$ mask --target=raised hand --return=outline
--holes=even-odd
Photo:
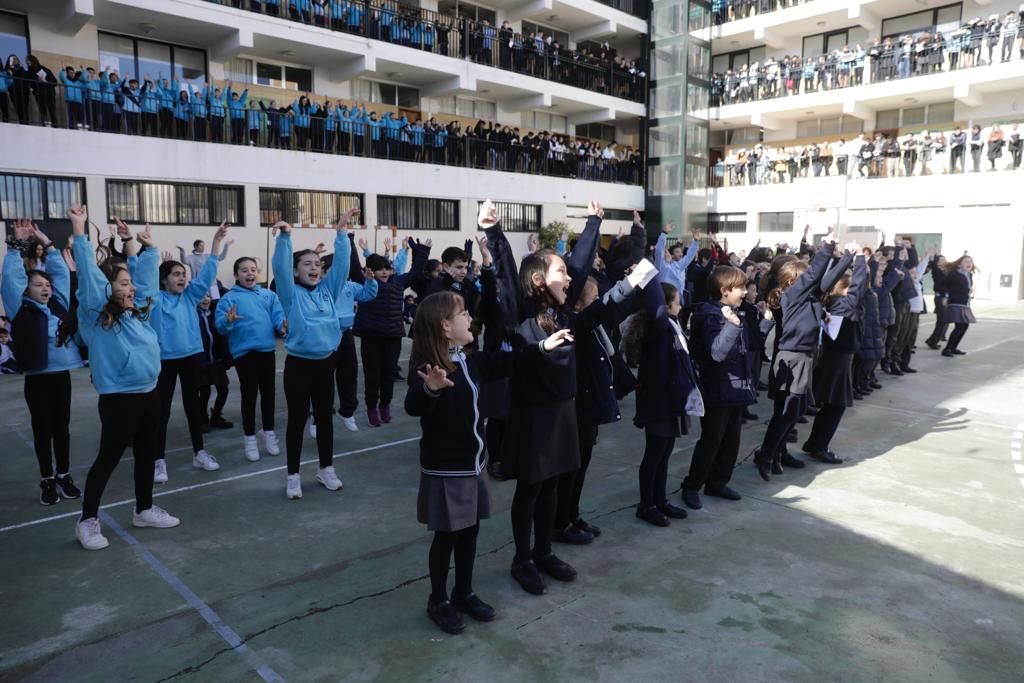
[[[390,237],[384,237],[384,244],[386,253],[390,254],[392,251],[392,241]]]
[[[494,202],[487,198],[481,205],[478,215],[478,226],[485,229],[491,227],[498,222],[497,210]]]
[[[600,203],[595,200],[591,200],[588,204],[588,215],[595,215],[602,219],[604,214],[603,208]],[[634,209],[634,222],[641,225],[643,224],[639,220],[639,213]]]
[[[486,237],[482,236],[476,239],[476,240],[481,256],[482,265],[486,267],[491,265],[493,261],[491,252],[489,250]]]
[[[78,235],[85,235],[88,218],[87,207],[84,205],[75,205],[70,207],[67,213],[72,225],[73,234]]]
[[[289,234],[292,230],[292,225],[283,220],[280,220],[271,226],[272,236],[276,236],[278,230],[285,234]]]
[[[210,253],[215,254],[215,255],[220,253],[220,247],[227,235],[230,224],[226,221],[223,221],[215,232],[214,236],[212,240],[211,249]],[[180,251],[182,247],[178,247]]]
[[[528,252],[533,253],[540,249],[540,245],[539,238],[536,233],[530,233],[527,239],[528,247]]]
[[[62,248],[61,253],[62,257],[71,272],[75,272],[77,270],[75,261],[70,247],[67,247],[63,249]]]
[[[635,209],[633,211],[633,223],[637,225],[643,226],[644,224],[640,216],[639,210]],[[595,201],[591,204],[596,203]]]
[[[373,270],[367,267],[363,267],[362,272],[364,278],[372,280],[375,276]]]
[[[139,232],[136,236],[138,242],[145,247],[151,248],[155,248],[155,242],[151,233],[151,228],[149,224],[146,224],[143,230]]]
[[[542,343],[544,350],[550,352],[567,342],[573,342],[574,340],[570,330],[566,329],[560,329],[555,332],[544,340]]]
[[[165,262],[174,261],[174,257],[170,251],[165,250],[161,252],[161,263]]]
[[[453,387],[454,383],[447,377],[447,371],[440,367],[427,364],[423,370],[417,370],[417,373],[423,381],[427,389],[435,393],[447,388]]]
[[[340,230],[342,225],[351,225],[359,216],[361,210],[357,207],[352,207],[346,211],[344,215],[340,218],[338,224],[335,226],[336,230]]]
[[[767,320],[773,320],[773,314],[771,310],[765,301],[759,301],[756,305],[757,309],[762,316]]]
[[[855,255],[860,252],[860,245],[855,241],[851,241],[845,245],[844,249]]]
[[[116,224],[117,228],[117,235],[122,241],[126,240],[130,240],[131,236],[131,232],[128,226],[121,220],[118,217],[114,216],[112,217]]]
[[[724,318],[735,325],[740,326],[741,322],[740,320],[734,311],[731,306],[722,306],[721,310]]]
[[[282,322],[282,335],[287,338],[288,332],[288,321],[287,319]]]
[[[32,224],[31,220],[26,218],[27,219],[18,219],[14,221],[13,228],[14,235],[16,239],[26,241],[35,238],[37,233],[39,233],[38,228]],[[49,241],[45,239],[41,241],[43,242]]]
[[[405,236],[402,240],[402,248],[405,249],[410,249],[411,247],[410,242],[410,238]]]
[[[368,248],[368,244],[365,238],[359,238],[357,242],[358,248],[359,246],[360,251],[365,252]]]
[[[228,323],[231,324],[235,323],[235,322],[244,318],[244,316],[239,315],[237,309],[237,305],[232,305],[227,311],[225,317]]]
[[[900,249],[898,257],[901,260],[905,261],[907,260],[909,256],[906,248],[905,247]]]
[[[424,240],[423,244],[429,248],[431,248],[433,243],[431,238],[427,238],[429,239]]]
[[[324,243],[320,242],[314,247],[313,251],[317,254],[321,254],[326,251],[326,247]]]

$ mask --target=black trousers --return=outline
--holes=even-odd
[[[572,522],[580,517],[580,501],[587,470],[591,460],[593,451],[598,435],[598,426],[578,422],[578,434],[580,454],[580,468],[573,472],[562,475],[558,478],[558,499],[554,524],[554,529],[564,529]]]
[[[42,374],[26,375],[24,385],[24,394],[30,414],[34,449],[39,465],[41,477],[46,478],[55,476],[52,459],[56,461],[56,473],[66,475],[69,471],[70,438],[69,429],[71,402],[71,380],[69,371]]]
[[[823,452],[827,451],[831,441],[846,410],[846,406],[830,405],[821,405],[818,414],[815,416],[810,434],[803,446],[803,450],[807,452]]]
[[[127,447],[132,445],[134,461],[134,485],[136,501],[135,512],[141,512],[152,507],[153,479],[157,433],[160,419],[160,401],[157,389],[143,394],[100,394],[98,405],[101,426],[100,447],[99,452],[87,475],[83,499],[82,520],[97,517],[103,491]]]
[[[358,405],[357,393],[358,367],[354,338],[351,329],[343,332],[339,346],[335,353],[334,367],[335,379],[339,401],[338,414],[344,417],[352,417]]]
[[[955,323],[953,331],[949,336],[949,338],[945,348],[951,351],[959,350],[959,345],[966,332],[969,325],[966,323]]]
[[[479,528],[479,522],[472,527],[455,531],[436,531],[429,551],[428,562],[431,585],[431,602],[437,604],[448,599],[447,584],[450,560],[453,554],[455,558],[455,582],[453,594],[463,597],[473,592],[472,579]]]
[[[891,363],[899,364],[902,347],[906,339],[909,311],[909,302],[894,302],[895,321],[893,325],[889,326],[885,349],[885,358]]]
[[[947,334],[949,323],[943,321],[946,311],[947,300],[943,297],[935,296],[933,301],[936,319],[934,328],[931,334],[925,342],[929,345],[938,345]]]
[[[179,377],[181,382],[181,399],[188,426],[193,452],[197,453],[204,448],[202,428],[202,417],[199,400],[199,385],[201,354],[197,354],[183,358],[161,361],[161,370],[157,384],[161,405],[161,418],[158,430],[156,460],[165,459],[167,430],[175,386]]]
[[[227,384],[216,384],[216,396],[214,400],[213,408],[209,410],[209,402],[212,394],[211,385],[201,386],[199,389],[199,401],[201,412],[201,418],[205,421],[211,418],[221,416],[229,394],[229,389]]]
[[[218,143],[223,141],[224,131],[224,120],[223,116],[211,116],[210,120],[212,141]]]
[[[67,114],[68,118],[67,123],[69,129],[74,129],[85,124],[84,105],[80,102],[73,102],[69,101],[66,103],[67,107]]]
[[[274,430],[275,390],[275,355],[273,351],[268,352],[250,351],[235,360],[235,367],[239,382],[241,397],[241,410],[244,436],[255,436],[255,414],[257,398],[260,397],[262,426],[264,431]]]
[[[674,447],[675,437],[656,436],[649,433],[645,434],[645,451],[639,469],[640,504],[639,509],[644,510],[667,502],[666,486],[668,461]]]
[[[554,477],[531,484],[518,480],[511,507],[511,520],[516,549],[514,562],[523,562],[535,558],[541,558],[551,554],[551,540],[557,501],[558,477]],[[533,534],[534,544],[531,553],[531,530]]]
[[[231,117],[231,127],[232,143],[238,145],[245,144],[245,133],[246,127],[244,118]]]
[[[682,483],[682,489],[698,491],[706,484],[714,488],[721,488],[728,484],[731,479],[739,451],[741,430],[745,408],[741,406],[706,406],[704,415],[701,419],[701,435],[694,449],[688,474]]]
[[[2,91],[0,94],[0,115],[2,115],[3,122],[9,122],[9,107],[10,97],[7,91]]]
[[[759,456],[762,461],[769,461],[781,457],[787,435],[796,425],[800,417],[806,412],[806,395],[790,394],[786,393],[779,396],[775,399],[773,413],[763,438]]]
[[[317,447],[319,458],[319,467],[330,467],[333,459],[333,426],[332,415],[334,398],[333,369],[333,357],[311,360],[288,355],[285,362],[283,383],[287,406],[286,446],[288,474],[298,474],[300,465],[303,436],[311,404],[317,430]]]
[[[390,405],[393,395],[396,368],[401,348],[401,337],[362,337],[360,345],[360,353],[363,365],[364,377],[364,392],[365,404],[368,410]]]
[[[150,135],[154,136],[158,134],[157,113],[145,112],[142,115],[142,135]]]

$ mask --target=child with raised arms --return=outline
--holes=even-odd
[[[290,323],[283,380],[288,410],[286,435],[287,471],[286,494],[289,499],[302,498],[301,482],[299,474],[303,435],[311,404],[317,427],[316,438],[320,469],[315,479],[331,492],[341,489],[342,484],[333,466],[333,423],[332,416],[334,399],[333,356],[340,344],[341,332],[336,300],[347,278],[351,245],[345,227],[358,210],[350,209],[335,226],[334,263],[325,276],[319,254],[313,250],[303,250],[293,253],[290,224],[281,220],[271,228],[279,231],[272,262],[278,297]]]
[[[133,527],[169,528],[179,525],[181,521],[152,503],[153,471],[160,417],[160,401],[157,384],[160,367],[160,345],[150,317],[158,291],[160,255],[147,228],[125,243],[129,263],[108,260],[101,271],[86,235],[87,211],[83,205],[68,210],[74,236],[73,251],[78,270],[77,315],[80,333],[88,347],[93,384],[99,394],[100,449],[86,479],[81,516],[76,526],[76,537],[85,550],[99,550],[110,545],[101,530],[98,514],[103,491],[126,448],[132,445],[134,462],[135,509],[133,515]]]
[[[192,467],[208,471],[218,470],[220,466],[214,457],[206,451],[203,436],[203,416],[206,410],[200,411],[199,397],[203,344],[196,308],[216,280],[220,246],[227,234],[227,223],[223,222],[213,236],[211,253],[200,270],[188,282],[185,264],[175,260],[166,260],[159,266],[160,290],[152,315],[152,326],[157,332],[161,350],[161,370],[158,382],[158,390],[161,400],[161,416],[153,481],[160,484],[168,480],[165,456],[167,430],[175,386],[179,378],[181,382],[181,399],[188,427],[193,453]],[[127,227],[116,218],[119,231],[127,232]]]
[[[256,434],[262,439],[264,448],[269,455],[279,455],[280,449],[274,426],[276,367],[276,335],[284,336],[287,332],[287,322],[278,295],[258,285],[259,269],[257,262],[252,257],[241,257],[234,262],[233,269],[237,284],[221,298],[215,313],[215,323],[218,331],[227,336],[230,353],[234,360],[240,386],[245,458],[253,463],[261,458]],[[262,431],[256,432],[255,411],[258,397],[260,401]]]
[[[525,365],[539,361],[540,353],[552,352],[571,338],[567,330],[560,330],[522,352],[482,351],[466,356],[461,349],[472,342],[471,319],[461,296],[445,290],[427,296],[417,309],[405,409],[409,415],[419,417],[423,433],[420,443],[421,478],[417,503],[417,518],[435,533],[429,555],[431,589],[427,614],[445,632],[458,633],[465,629],[459,611],[479,621],[491,621],[496,611],[473,593],[472,578],[480,520],[490,516],[490,500],[484,473],[486,461],[483,424],[479,403],[479,383],[514,374]],[[451,555],[455,558],[455,583],[450,602],[446,588]]]

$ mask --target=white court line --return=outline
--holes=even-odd
[[[154,498],[165,496],[244,479],[287,469],[287,464],[275,467],[211,480],[170,490],[153,493]],[[80,516],[81,510],[55,515],[8,526],[0,527],[0,533],[11,531],[65,518]],[[333,458],[340,458],[399,445],[420,440],[419,436],[408,438],[335,454]],[[100,509],[107,509],[134,503],[136,499],[132,498],[102,505]],[[318,458],[312,458],[299,463],[303,465],[318,462]]]

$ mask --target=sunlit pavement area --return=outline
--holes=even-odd
[[[536,597],[524,593],[508,574],[513,551],[508,511],[515,484],[491,482],[495,514],[482,524],[475,575],[475,591],[500,612],[494,623],[469,623],[461,636],[443,635],[425,615],[429,534],[416,520],[418,423],[401,412],[405,383],[396,384],[396,420],[382,428],[369,428],[361,411],[355,435],[335,422],[335,463],[346,488],[332,494],[315,482],[315,443],[305,439],[302,500],[285,499],[284,455],[249,464],[243,457],[236,381],[225,413],[237,429],[210,433],[206,446],[223,464],[219,472],[194,471],[183,414],[176,404],[168,437],[170,482],[158,486],[156,503],[183,520],[171,530],[132,529],[131,455],[127,453],[106,491],[102,518],[110,548],[86,553],[73,538],[80,500],[43,508],[38,502],[38,475],[20,377],[0,377],[0,606],[0,680],[69,681],[815,681],[1021,681],[1024,670],[1024,352],[1024,305],[979,304],[959,358],[946,359],[922,344],[935,318],[925,315],[914,361],[918,374],[881,379],[885,386],[847,412],[832,447],[846,462],[837,468],[814,464],[762,483],[749,460],[738,465],[732,485],[746,496],[738,504],[705,497],[705,508],[665,529],[648,526],[634,517],[643,434],[632,426],[633,397],[623,402],[624,422],[602,428],[584,495],[584,516],[605,532],[590,546],[556,546],[556,553],[579,569],[579,578]],[[85,370],[74,374],[72,473],[81,487],[99,442],[96,396]],[[678,489],[700,427],[692,435],[679,440],[670,467],[670,488]],[[744,427],[741,461],[760,440],[770,409],[762,398],[758,422]],[[284,445],[284,398],[278,381],[278,429]]]

